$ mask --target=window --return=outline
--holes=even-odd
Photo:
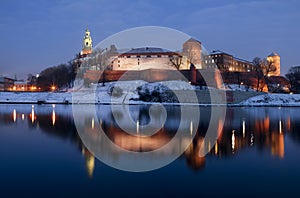
[[[140,58],[142,56],[138,55],[137,54],[137,58]]]
[[[161,58],[161,55],[157,55],[158,58]]]
[[[151,58],[151,55],[148,55],[145,57],[150,58]]]
[[[127,58],[131,58],[131,56],[126,56]]]

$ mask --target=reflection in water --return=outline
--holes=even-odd
[[[92,123],[91,126],[93,130],[95,127],[95,120],[96,119],[92,118]]]
[[[17,116],[16,110],[14,108],[13,113],[13,122],[16,122]]]
[[[32,105],[32,108],[30,116],[31,118],[31,122],[34,123],[35,119],[36,119],[34,109],[34,105]]]
[[[234,153],[235,147],[235,133],[234,135],[235,130],[232,130],[231,144],[232,146],[231,145],[232,151],[232,153]]]
[[[206,117],[202,117],[199,123],[199,127],[195,129],[195,123],[188,118],[182,122],[186,122],[185,134],[178,139],[178,146],[191,140],[192,136],[193,130],[197,132],[195,137],[183,156],[184,156],[188,165],[195,170],[204,168],[206,163],[205,157],[201,157],[205,148],[210,150],[208,155],[220,158],[237,155],[239,150],[254,146],[260,150],[265,150],[269,151],[271,155],[276,156],[281,159],[285,157],[285,135],[290,134],[299,140],[300,136],[298,130],[300,117],[294,109],[290,108],[252,108],[228,108],[227,115],[224,125],[222,120],[218,120],[216,134],[219,134],[216,145],[213,139],[204,139],[205,131],[207,130],[210,119],[210,108],[204,106],[201,110],[201,115],[207,115]],[[158,132],[150,136],[142,136],[140,128],[149,122],[149,117],[148,113],[149,107],[144,105],[141,106],[137,105],[130,107],[132,116],[137,125],[132,129],[137,135],[128,134],[118,127],[110,111],[110,105],[106,106],[99,106],[97,113],[97,118],[93,117],[83,117],[85,130],[95,139],[99,138],[96,124],[100,125],[110,139],[112,141],[120,147],[127,150],[139,152],[144,151],[151,151],[160,148],[171,140],[174,136],[179,126],[180,118],[180,108],[169,106],[166,109],[168,116],[165,124]],[[72,140],[80,151],[81,150],[86,162],[86,168],[88,176],[92,178],[95,166],[95,160],[94,156],[82,143],[77,133],[72,116],[71,106],[68,111],[60,110],[60,106],[36,106],[21,108],[19,106],[10,108],[0,108],[0,123],[18,125],[22,123],[27,123],[28,127],[39,127],[41,131],[59,138]],[[121,108],[117,115],[126,123],[126,119]],[[153,120],[154,123],[162,124],[157,120]],[[17,122],[21,120],[24,122]]]
[[[242,128],[243,138],[245,138],[246,128],[245,120],[243,120],[242,123]]]
[[[53,108],[52,115],[52,125],[54,126],[55,125],[56,117],[55,110]]]
[[[202,138],[197,138],[197,141],[194,141],[188,148],[185,152],[184,154],[186,158],[187,164],[192,168],[195,170],[202,169],[205,167],[205,157],[200,157],[204,155],[198,152],[204,151],[203,150],[202,148],[204,144],[203,143],[204,139]]]
[[[94,172],[95,164],[95,158],[93,154],[85,147],[82,144],[82,153],[85,158],[86,162],[86,168],[89,178],[92,178]]]

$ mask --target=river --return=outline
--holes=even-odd
[[[200,120],[198,124],[193,114],[182,116],[181,108],[187,109],[192,107],[165,106],[165,110],[157,109],[153,110],[157,116],[151,117],[148,105],[131,105],[128,109],[121,105],[114,107],[116,114],[112,114],[112,105],[99,105],[95,107],[95,114],[87,114],[90,105],[82,106],[83,112],[75,116],[78,120],[74,121],[74,110],[71,105],[43,105],[15,104],[7,105],[1,104],[0,109],[0,183],[0,197],[112,197],[117,196],[146,197],[166,197],[179,196],[216,197],[220,196],[245,197],[266,195],[270,197],[299,194],[300,162],[300,108],[290,107],[227,107],[225,120],[217,119],[217,122],[211,123],[211,107],[200,107]],[[144,172],[130,172],[117,169],[125,160],[130,168],[138,166],[133,159],[126,159],[119,153],[118,149],[136,153],[150,153],[175,140],[172,146],[159,155],[155,155],[147,165],[162,162],[187,142],[184,152],[158,169]],[[153,123],[156,130],[155,134],[144,136],[143,126]],[[210,124],[215,126],[214,136],[204,139]],[[119,148],[108,146],[100,136],[105,136]],[[183,122],[183,132],[177,137],[178,130]],[[133,133],[125,132],[121,125]],[[99,126],[103,130],[103,134],[99,132]],[[201,152],[204,147],[208,153]]]

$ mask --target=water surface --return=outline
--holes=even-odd
[[[205,146],[211,150],[204,158],[199,155],[201,144],[209,123],[210,108],[201,106],[201,118],[193,142],[179,158],[167,166],[150,172],[136,173],[121,171],[110,167],[95,158],[92,152],[86,148],[77,132],[73,118],[72,107],[67,105],[12,105],[0,105],[0,183],[0,197],[96,197],[118,196],[145,197],[153,197],[186,196],[191,195],[199,197],[214,196],[229,196],[238,197],[266,195],[270,197],[294,195],[300,193],[299,184],[300,172],[299,168],[300,158],[300,119],[299,108],[255,107],[245,107],[227,108],[226,117],[223,128],[216,132],[219,136],[216,144],[211,140],[206,141]],[[125,133],[118,126],[112,115],[110,105],[98,105],[97,110],[97,118],[83,116],[85,130],[95,134],[95,123],[100,123],[107,136],[119,146],[125,149],[137,152],[144,152],[154,150],[171,140],[176,133],[180,119],[180,106],[166,106],[168,116],[163,128],[153,138],[137,143],[136,137]],[[132,105],[130,109],[132,119],[141,125],[149,123],[148,105]],[[182,136],[178,141],[183,141],[189,138],[190,117],[183,121],[187,123],[186,135]],[[119,116],[126,122],[127,118],[120,105]],[[108,155],[115,160],[120,160],[117,155]]]

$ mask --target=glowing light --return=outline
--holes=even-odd
[[[282,131],[282,122],[283,121],[279,120],[279,132],[281,135]]]
[[[235,132],[234,134],[235,130],[232,130],[232,139],[231,137],[232,145],[232,152],[234,152],[235,148]]]
[[[22,115],[22,120],[26,119],[25,118],[25,115],[23,113]]]
[[[52,104],[52,108],[55,108],[55,104]]]
[[[37,89],[37,87],[35,86],[31,86],[30,90],[31,88],[31,91],[36,91]]]
[[[95,121],[93,117],[92,120],[92,129],[94,129]]]
[[[254,136],[255,135],[251,134],[250,142],[250,146],[253,146],[254,142]]]
[[[137,120],[136,127],[137,134],[139,134],[139,120]]]
[[[218,142],[216,142],[215,147],[215,155],[219,154],[218,153]]]
[[[53,91],[57,90],[56,89],[56,88],[53,84],[51,87],[52,92]]]
[[[16,122],[17,114],[16,115],[16,110],[14,108],[13,113],[13,121]]]
[[[242,124],[242,128],[243,138],[245,138],[245,120],[243,120]]]
[[[32,105],[31,118],[32,123],[34,123],[35,118],[34,105]]]
[[[54,126],[56,121],[56,117],[55,110],[53,110],[52,113],[52,125]]]
[[[191,120],[190,125],[190,133],[192,136],[193,130],[193,122]]]

